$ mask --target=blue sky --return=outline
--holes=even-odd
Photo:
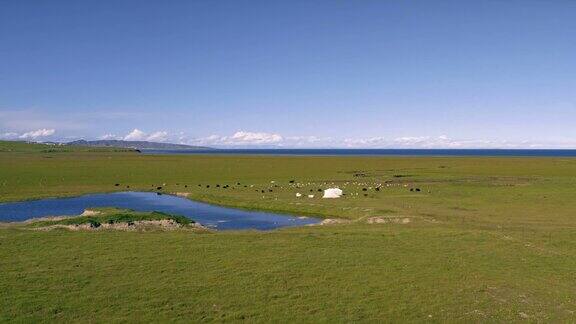
[[[142,139],[219,146],[343,147],[576,147],[576,0],[399,1],[103,1],[18,1],[0,1],[0,139],[59,140],[109,138]]]

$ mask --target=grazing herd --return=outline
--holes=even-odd
[[[402,186],[406,188],[411,192],[416,193],[422,192],[422,189],[418,187],[411,187],[406,184],[398,183],[393,183],[390,181],[385,181],[384,184],[380,183],[374,183],[371,185],[365,182],[344,182],[337,186],[333,181],[329,183],[325,182],[319,184],[312,182],[304,182],[300,183],[295,180],[289,180],[287,187],[276,184],[276,181],[272,180],[269,185],[264,188],[255,188],[254,191],[264,194],[269,193],[274,193],[276,188],[281,189],[303,189],[306,187],[317,187],[308,189],[311,194],[305,195],[309,198],[315,198],[314,192],[324,192],[322,198],[339,198],[347,195],[353,198],[359,194],[356,190],[361,190],[362,196],[369,197],[369,191],[379,192],[388,187],[393,187]],[[215,188],[223,189],[249,188],[246,184],[242,185],[241,182],[236,182],[235,186],[227,184],[197,184],[199,188],[205,187],[206,189]],[[159,195],[166,188],[166,182],[161,185],[152,185]],[[301,192],[296,192],[295,197],[300,198],[304,196]],[[365,176],[365,174],[355,174],[354,177]],[[114,187],[120,187],[121,183],[115,183]],[[348,194],[344,193],[341,188],[346,189]],[[257,185],[249,185],[250,188],[254,188]],[[182,187],[188,188],[187,183]],[[320,185],[328,189],[319,188]],[[177,182],[175,186],[181,186]],[[131,188],[127,184],[125,188]],[[353,188],[347,189],[349,187]]]

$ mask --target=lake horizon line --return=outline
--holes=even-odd
[[[143,149],[140,151],[145,154],[193,154],[202,155],[206,154],[239,155],[278,155],[309,156],[457,156],[510,157],[576,157],[576,149],[525,149],[517,148],[505,149],[501,148],[493,149],[454,148],[448,149],[378,149],[371,148],[369,149],[353,148],[348,149],[342,148],[234,148],[213,148],[209,149],[177,150]]]

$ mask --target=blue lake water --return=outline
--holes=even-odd
[[[160,195],[148,192],[117,192],[119,193],[93,194],[69,198],[56,198],[0,204],[0,222],[24,221],[33,218],[52,216],[79,215],[86,209],[93,207],[110,207],[127,208],[139,211],[157,211],[185,216],[205,226],[219,230],[238,230],[245,229],[268,230],[290,226],[300,226],[318,223],[320,219],[312,218],[302,218],[286,215],[264,212],[242,210],[222,207],[194,201],[184,198],[168,195]]]
[[[576,157],[576,150],[568,149],[559,150],[557,149],[212,149],[208,150],[142,150],[142,154],[210,154],[233,155],[282,155],[305,156],[490,156],[529,157]]]

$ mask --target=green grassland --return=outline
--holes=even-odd
[[[8,201],[129,190],[161,191],[166,193],[189,192],[191,198],[224,205],[353,220],[350,224],[283,229],[269,232],[239,231],[200,234],[181,231],[141,233],[108,231],[90,232],[53,231],[39,232],[6,226],[0,229],[0,321],[174,321],[339,322],[359,321],[372,322],[472,322],[549,321],[574,322],[576,316],[576,158],[417,157],[321,157],[141,155],[133,152],[91,151],[78,148],[65,152],[53,152],[42,149],[15,149],[8,143],[0,144],[0,201]],[[390,216],[409,217],[409,224],[366,224],[366,218]],[[339,199],[321,199],[318,189],[332,186],[342,187],[347,195]],[[314,194],[315,198],[296,198],[295,193]]]

